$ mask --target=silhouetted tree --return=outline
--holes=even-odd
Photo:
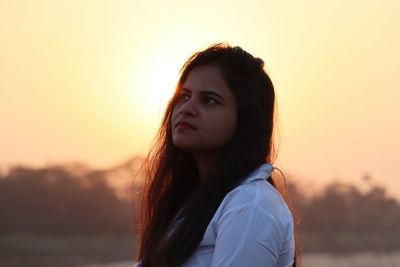
[[[19,166],[11,168],[9,172],[0,176],[0,233],[10,233],[14,232],[72,234],[118,233],[127,233],[132,231],[133,216],[132,205],[138,215],[141,190],[138,186],[132,192],[133,203],[128,199],[120,199],[108,183],[114,174],[117,176],[135,169],[133,163],[129,162],[121,167],[122,171],[115,167],[110,170],[94,171],[82,165],[76,173],[73,168],[64,166],[53,166],[45,168],[36,169]],[[314,196],[307,196],[293,181],[287,184],[288,194],[284,196],[291,206],[295,216],[296,223],[305,234],[313,232],[327,234],[341,232],[363,233],[368,232],[400,232],[400,206],[397,201],[387,196],[385,188],[372,184],[369,176],[365,181],[371,184],[369,190],[363,193],[355,186],[336,182],[329,184],[318,194]]]
[[[400,231],[399,225],[399,221],[400,206],[395,200],[386,196],[386,192],[383,187],[373,186],[368,192],[363,194],[355,186],[342,184],[336,182],[327,185],[321,193],[309,199],[303,211],[305,220],[304,226],[306,231],[323,232],[347,232],[396,231]]]
[[[131,219],[128,205],[116,197],[115,192],[110,189],[103,176],[95,172],[90,173],[87,177],[78,177],[61,167],[53,167],[38,169],[32,169],[19,166],[12,168],[6,176],[0,179],[0,232],[7,233],[13,232],[58,233],[97,233],[101,232],[124,233],[128,231]]]

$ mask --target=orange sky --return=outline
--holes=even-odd
[[[375,182],[388,187],[390,193],[400,196],[400,108],[400,49],[400,2],[392,1],[176,1],[67,1],[40,0],[36,1],[0,1],[0,167],[21,163],[37,165],[69,161],[82,161],[94,166],[111,166],[137,154],[143,154],[148,148],[182,63],[193,52],[215,42],[225,41],[240,46],[265,60],[267,69],[276,87],[279,108],[281,144],[277,166],[311,185],[319,185],[335,179],[359,182],[365,173],[369,173]]]

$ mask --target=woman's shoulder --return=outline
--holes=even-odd
[[[238,231],[250,232],[249,228],[253,232],[257,232],[261,240],[273,238],[278,244],[293,239],[294,229],[293,217],[287,205],[280,195],[279,192],[270,188],[268,181],[261,181],[261,180],[242,184],[238,186],[226,195],[217,210],[211,222],[211,224],[216,233],[220,231],[225,231],[226,228],[231,229],[227,226],[229,225]]]
[[[266,180],[271,175],[272,169],[270,164],[264,164],[243,180],[241,184],[240,184],[226,195],[221,204],[217,212],[221,215],[228,212],[228,213],[247,209],[251,209],[255,213],[261,213],[267,216],[273,216],[279,223],[287,226],[293,224],[293,220],[292,215],[285,201],[277,189]]]
[[[290,213],[287,205],[283,198],[277,189],[270,184],[267,180],[258,180],[247,183],[243,183],[238,186],[228,193],[223,200],[221,204],[223,208],[231,208],[238,207],[236,208],[245,207],[252,208],[275,213],[278,215],[281,213]]]

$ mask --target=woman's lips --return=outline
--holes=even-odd
[[[186,122],[181,122],[183,121],[179,122],[176,124],[176,128],[189,129],[196,129],[195,127],[190,124]]]

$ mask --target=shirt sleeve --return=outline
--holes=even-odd
[[[257,201],[257,194],[249,201],[241,201],[237,204],[227,205],[226,209],[222,214],[218,222],[216,242],[211,267],[233,267],[235,266],[272,267],[276,266],[281,248],[282,241],[281,227],[272,210],[264,207]]]

